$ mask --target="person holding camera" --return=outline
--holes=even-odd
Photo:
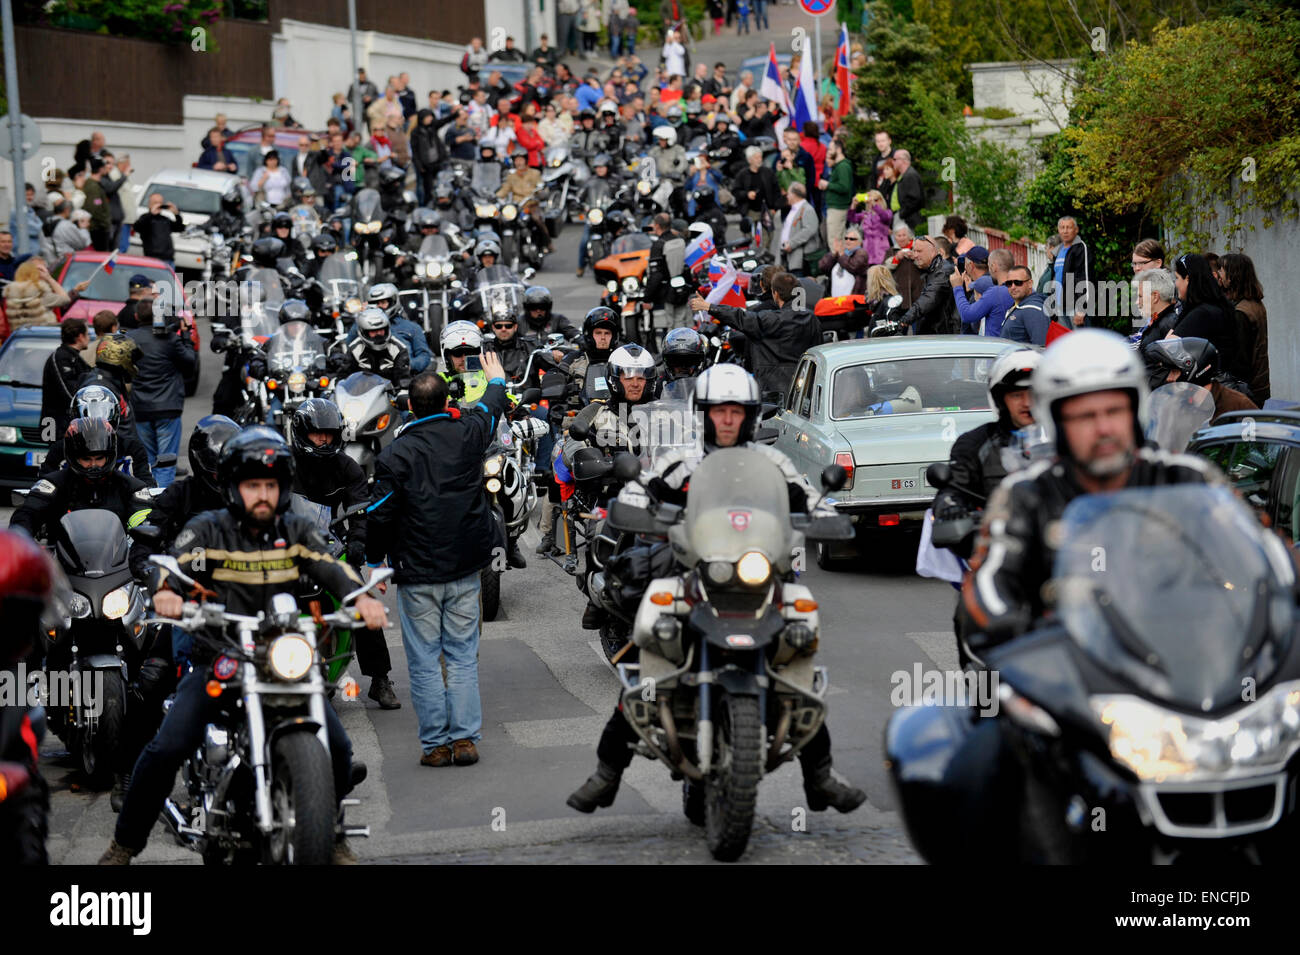
[[[134,223],[133,229],[141,238],[143,255],[159,259],[174,267],[175,251],[171,233],[182,231],[184,227],[183,218],[175,202],[166,202],[161,193],[152,193],[148,200],[148,211],[140,216]]]
[[[179,318],[170,304],[160,299],[145,297],[137,301],[133,314],[124,312],[120,317],[123,331],[140,348],[130,398],[138,434],[144,445],[157,486],[166,489],[176,477],[175,458],[179,453],[181,441],[181,419],[185,396],[185,378],[194,372],[197,361],[196,349],[190,331],[193,318]],[[171,466],[159,468],[157,463],[160,455],[172,455]]]

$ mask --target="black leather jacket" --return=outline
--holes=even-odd
[[[147,579],[150,571],[148,556],[166,549],[185,525],[193,518],[204,511],[225,508],[225,503],[220,494],[210,489],[207,484],[193,475],[175,481],[153,500],[153,506],[148,519],[149,523],[159,528],[162,532],[161,547],[154,547],[146,543],[133,541],[130,552],[130,565],[133,573],[140,579]]]
[[[49,474],[35,482],[23,503],[13,514],[10,521],[10,528],[21,528],[34,538],[57,523],[63,515],[71,511],[96,508],[113,511],[125,525],[136,514],[149,511],[153,505],[153,499],[145,483],[115,470],[103,481],[92,484],[70,470],[63,469]]]
[[[310,457],[295,452],[296,474],[294,490],[311,501],[329,508],[334,515],[360,503],[369,501],[369,490],[365,472],[355,460],[341,452],[329,458]],[[348,561],[355,565],[364,563],[367,519],[364,511],[348,519],[345,541]]]

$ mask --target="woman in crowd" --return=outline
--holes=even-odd
[[[1263,292],[1251,258],[1245,254],[1226,253],[1221,260],[1227,298],[1234,307],[1240,353],[1238,357],[1237,376],[1249,384],[1255,400],[1261,406],[1271,395],[1268,343],[1267,312],[1262,302]]]
[[[263,156],[263,164],[254,174],[249,183],[249,188],[256,198],[260,193],[268,203],[278,208],[284,205],[290,194],[291,178],[287,170],[282,168],[278,152],[273,149]]]

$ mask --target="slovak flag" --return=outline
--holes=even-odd
[[[779,142],[785,128],[789,125],[790,104],[785,88],[781,81],[778,62],[776,58],[774,43],[771,43],[768,62],[760,86],[760,95],[781,109],[783,116],[773,124]]]
[[[839,44],[837,48],[835,70],[836,82],[839,92],[839,99],[837,109],[837,115],[843,117],[849,115],[851,102],[851,84],[852,80],[849,64],[849,38],[846,24],[842,24]]]
[[[737,273],[731,261],[721,256],[715,256],[709,261],[708,276],[712,289],[705,298],[712,305],[724,305],[745,308],[747,303],[745,296],[737,285]]]
[[[687,246],[684,257],[684,264],[694,272],[697,272],[707,264],[716,250],[711,231],[709,230],[701,234]]]

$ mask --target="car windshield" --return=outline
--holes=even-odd
[[[1211,710],[1241,699],[1242,678],[1249,676],[1262,683],[1288,654],[1294,619],[1292,592],[1294,570],[1280,539],[1263,530],[1255,517],[1228,488],[1197,484],[1134,489],[1077,498],[1063,512],[1052,582],[1056,611],[1075,643],[1098,665],[1129,680],[1151,696],[1191,710]]]
[[[920,358],[873,362],[841,368],[833,375],[832,396],[832,417],[838,419],[867,417],[881,415],[985,410],[991,407],[986,385],[988,369],[996,356],[945,356],[937,358]]]
[[[161,194],[165,203],[174,203],[182,213],[191,213],[209,216],[214,215],[220,210],[222,193],[180,185],[152,183],[145,189],[144,195]]]
[[[125,303],[129,297],[128,282],[133,275],[140,274],[152,281],[161,290],[166,289],[167,293],[163,297],[175,307],[180,307],[182,301],[181,292],[175,277],[171,271],[162,267],[130,265],[117,263],[110,274],[102,269],[94,275],[89,287],[80,294],[82,299]],[[60,280],[60,284],[69,289],[90,277],[100,263],[96,261],[76,260],[69,263],[66,273]]]
[[[57,336],[23,336],[12,338],[0,354],[0,384],[12,386],[42,387],[44,365],[49,355],[58,347],[60,340]]]

